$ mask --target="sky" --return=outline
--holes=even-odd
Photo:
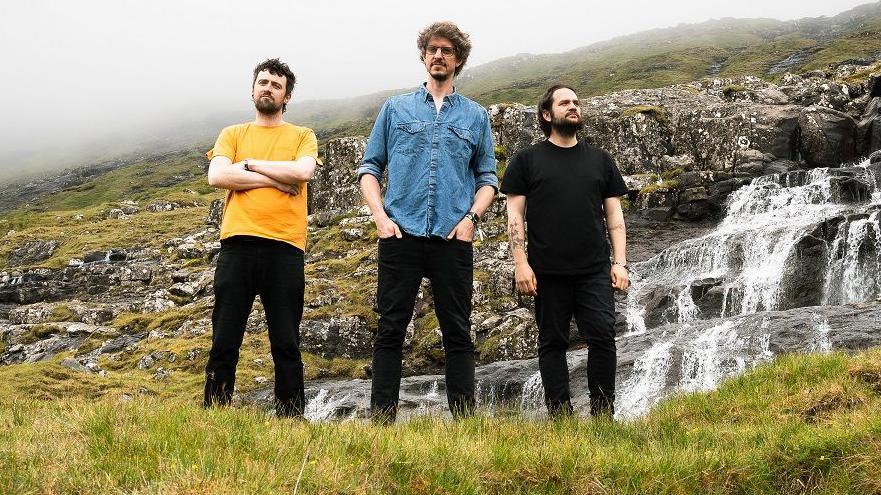
[[[452,20],[471,36],[473,47],[469,67],[519,53],[554,53],[645,30],[726,17],[791,19],[834,15],[866,2],[842,0],[759,1],[621,0],[600,2],[515,0],[447,0],[431,3],[394,1],[342,2],[332,0],[252,2],[220,0],[86,0],[17,2],[1,0],[0,15],[0,157],[17,151],[88,142],[113,133],[131,133],[197,119],[200,115],[252,111],[249,95],[253,66],[266,58],[279,57],[289,64],[298,78],[293,101],[357,96],[381,90],[415,86],[425,78],[414,43],[418,30],[436,20]],[[14,164],[0,158],[0,172]]]

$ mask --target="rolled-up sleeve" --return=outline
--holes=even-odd
[[[391,103],[387,100],[379,112],[373,126],[365,151],[361,166],[357,170],[357,180],[359,181],[364,174],[369,174],[374,176],[380,180],[388,162],[388,135],[389,107]]]
[[[498,180],[496,166],[495,152],[492,132],[488,116],[484,113],[482,120],[482,130],[478,145],[474,166],[475,182],[475,191],[486,185],[492,186],[498,192]]]

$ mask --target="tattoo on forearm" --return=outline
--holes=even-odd
[[[510,249],[513,256],[515,250],[519,249],[525,252],[525,241],[523,233],[523,228],[518,220],[514,219],[509,222],[508,228],[508,232],[510,243]]]

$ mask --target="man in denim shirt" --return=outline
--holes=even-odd
[[[455,92],[454,79],[463,68],[471,49],[468,36],[450,21],[429,25],[417,37],[417,47],[429,78],[417,91],[393,97],[387,100],[377,116],[358,175],[362,193],[372,212],[379,238],[377,304],[379,323],[373,352],[371,406],[374,421],[382,423],[393,422],[396,416],[401,376],[402,349],[407,327],[412,318],[416,297],[422,278],[427,277],[430,281],[445,353],[446,387],[448,401],[453,417],[470,414],[474,406],[474,348],[470,335],[470,320],[473,274],[472,240],[476,224],[495,196],[498,185],[491,129],[486,111],[478,104]],[[387,168],[388,184],[383,203],[379,181]]]

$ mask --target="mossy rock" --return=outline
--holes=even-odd
[[[733,84],[732,85],[728,85],[722,88],[722,94],[727,98],[731,98],[735,97],[739,93],[745,92],[749,89],[741,85]]]
[[[664,127],[670,127],[670,120],[669,115],[663,107],[652,105],[637,105],[635,106],[629,107],[623,110],[621,114],[622,117],[630,117],[639,114],[647,115],[655,120]]]

